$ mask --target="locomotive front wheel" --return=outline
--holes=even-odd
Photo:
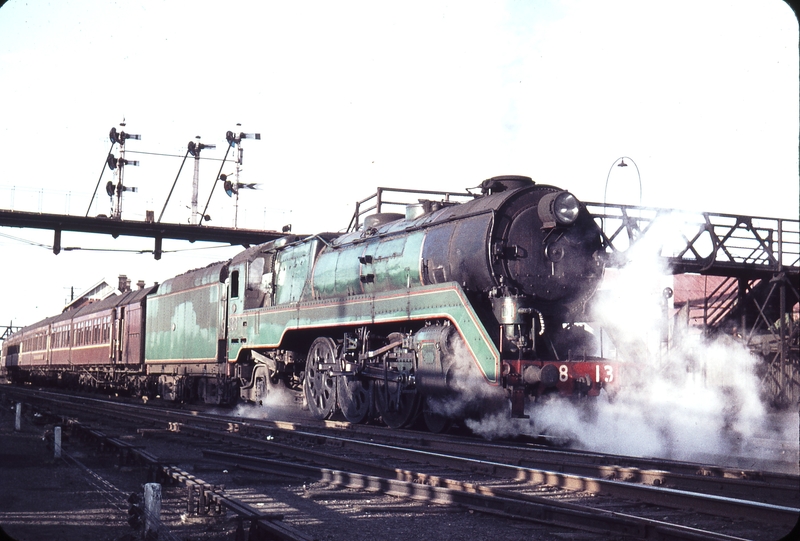
[[[328,337],[319,337],[312,343],[307,356],[303,386],[304,393],[310,412],[316,419],[323,420],[328,418],[333,414],[337,402],[336,393],[336,383],[334,377],[329,375],[329,371],[334,368],[337,357],[337,347],[335,341]]]

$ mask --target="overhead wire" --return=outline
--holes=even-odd
[[[31,245],[37,247],[44,247],[52,250],[52,245],[48,245],[25,239],[2,233],[0,233],[0,237],[2,237],[19,242]]]
[[[141,154],[168,157],[174,157],[181,158],[184,156],[174,154],[160,153],[153,152],[139,151],[127,150],[126,153]],[[225,161],[224,159],[205,157],[198,158],[202,160],[219,161]]]

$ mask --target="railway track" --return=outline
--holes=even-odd
[[[335,423],[292,423],[246,420],[194,411],[180,411],[41,393],[29,401],[40,401],[40,406],[69,415],[89,415],[92,408],[101,407],[103,415],[113,414],[133,426],[151,425],[149,430],[174,437],[204,437],[203,457],[244,470],[311,480],[342,490],[362,489],[439,505],[456,505],[466,509],[552,525],[637,538],[679,539],[730,539],[762,532],[788,531],[800,515],[797,476],[699,465],[549,449],[528,445],[502,445],[428,434],[401,433]],[[770,532],[765,539],[775,538]]]

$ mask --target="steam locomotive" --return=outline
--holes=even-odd
[[[413,424],[421,415],[430,431],[442,431],[452,420],[499,408],[524,418],[526,404],[550,394],[597,395],[602,388],[617,385],[617,364],[595,356],[591,334],[578,324],[604,272],[604,247],[601,232],[590,214],[572,193],[519,176],[501,176],[482,181],[479,194],[468,193],[467,201],[421,199],[406,208],[405,214],[376,211],[345,233],[323,233],[302,238],[292,235],[246,249],[231,259],[182,274],[155,286],[121,294],[44,320],[19,331],[3,343],[2,364],[11,379],[19,381],[56,380],[63,385],[106,388],[220,405],[241,400],[259,404],[279,385],[300,392],[311,414],[320,420],[338,415],[353,423],[377,419],[395,429]]]

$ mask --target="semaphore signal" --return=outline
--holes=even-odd
[[[228,180],[228,175],[223,174],[219,175],[218,180],[223,182],[224,191],[231,198],[235,193],[235,205],[234,228],[238,228],[238,211],[239,189],[258,189],[258,183],[242,183],[239,181],[243,160],[243,150],[241,143],[241,139],[250,139],[261,140],[261,133],[247,133],[241,132],[237,135],[231,131],[227,131],[226,138],[230,148],[238,146],[237,153],[235,175],[235,181]],[[237,128],[240,128],[241,124],[237,124]]]
[[[108,164],[110,169],[114,172],[117,179],[115,189],[110,181],[105,188],[112,204],[112,218],[117,219],[121,219],[122,209],[122,194],[126,191],[134,192],[139,191],[134,187],[126,187],[123,180],[124,176],[125,166],[129,165],[138,166],[139,162],[135,160],[127,160],[125,157],[125,144],[127,139],[141,140],[141,135],[135,134],[129,134],[124,131],[117,132],[116,128],[112,127],[109,134],[110,141],[119,145],[120,158],[117,161],[116,168],[112,167],[112,162],[113,154],[109,154]],[[119,126],[126,127],[124,120]]]
[[[109,132],[111,144],[85,216],[88,217],[104,173],[107,168],[115,174],[115,180],[107,182],[105,186],[106,192],[111,201],[111,218],[121,220],[122,210],[122,197],[125,192],[139,192],[138,188],[124,185],[124,169],[128,165],[139,166],[138,160],[128,160],[125,156],[127,139],[141,140],[141,135],[128,133],[113,126]],[[261,133],[247,133],[240,131],[241,125],[237,123],[237,131],[227,131],[225,137],[227,142],[225,155],[215,180],[222,183],[224,191],[230,198],[236,193],[234,227],[238,228],[238,200],[239,190],[258,189],[259,184],[239,182],[243,160],[243,149],[240,142],[244,139],[261,140]],[[217,148],[214,144],[201,143],[198,135],[195,140],[189,142],[180,167],[157,221],[155,222],[160,223],[187,158],[190,154],[195,160],[192,192],[190,224],[203,226],[203,222],[212,220],[206,213],[217,184],[214,182],[203,212],[198,212],[199,172],[199,159],[220,159],[200,157],[202,150]],[[230,179],[231,175],[221,174],[231,148],[237,148],[235,163],[235,180]],[[115,144],[119,146],[119,159],[113,153]],[[148,211],[150,221],[153,221],[152,211]],[[131,151],[135,153],[154,154],[146,152]],[[120,126],[125,127],[124,119]]]
[[[204,219],[207,220],[211,219],[205,213],[205,208],[198,221],[199,214],[197,209],[198,205],[199,181],[199,172],[200,154],[203,149],[215,149],[217,145],[211,144],[205,144],[200,142],[200,137],[198,134],[195,141],[188,142],[188,153],[194,157],[194,171],[192,188],[191,211],[191,224],[196,225]]]
[[[99,186],[106,168],[114,172],[116,178],[116,182],[110,180],[106,185],[106,192],[110,198],[111,210],[111,217],[115,219],[121,219],[122,207],[122,194],[127,191],[132,192],[138,192],[137,187],[126,187],[123,182],[124,174],[124,167],[128,165],[139,166],[139,160],[127,160],[125,157],[125,143],[128,139],[137,140],[141,140],[141,135],[137,134],[130,134],[124,131],[117,131],[116,127],[112,127],[109,133],[109,138],[111,142],[111,146],[109,150],[91,200],[87,209],[86,216],[88,216]],[[112,153],[115,145],[119,146],[120,157],[118,158]],[[125,127],[124,119],[120,126]],[[116,203],[114,200],[116,195]]]

